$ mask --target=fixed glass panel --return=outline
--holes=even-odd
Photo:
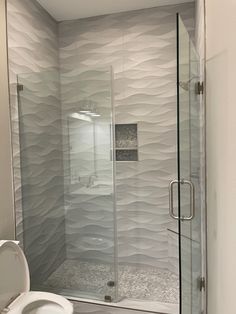
[[[18,210],[23,212],[17,213],[22,219],[16,223],[23,225],[18,230],[17,238],[23,239],[23,247],[29,264],[32,288],[36,289],[46,281],[49,275],[59,267],[64,260],[66,255],[65,244],[65,232],[64,193],[63,170],[62,137],[61,128],[59,76],[55,70],[50,72],[22,74],[18,76],[18,99],[20,158],[20,163],[17,170],[21,178],[21,191],[22,199],[17,201],[22,203],[22,209],[17,205]],[[19,230],[23,232],[23,237],[19,234]]]
[[[181,279],[181,314],[197,314],[201,312],[201,296],[200,285],[202,273],[201,246],[201,178],[200,174],[201,150],[201,123],[200,100],[198,89],[198,83],[200,79],[199,70],[199,59],[189,35],[179,15],[177,17],[177,31],[178,42],[177,46],[178,66],[178,161],[178,202],[179,208],[178,212],[179,220],[180,269]]]
[[[116,296],[115,285],[115,244],[114,235],[115,225],[114,218],[113,165],[113,116],[112,112],[111,69],[87,69],[86,73],[81,73],[74,77],[70,78],[62,74],[59,87],[59,78],[56,72],[34,73],[18,75],[18,84],[22,190],[23,200],[22,204],[24,249],[30,266],[32,288],[36,290],[44,290],[74,297],[82,297],[103,300],[114,300]]]

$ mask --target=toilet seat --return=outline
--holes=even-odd
[[[27,292],[22,294],[13,301],[8,307],[8,314],[16,314],[20,313],[25,314],[62,314],[73,313],[73,307],[71,303],[63,297],[55,294],[42,292]]]
[[[24,254],[18,245],[18,242],[14,241],[0,241],[0,313],[19,314],[73,314],[73,306],[68,300],[61,296],[55,294],[42,292],[30,292],[30,281],[28,265]]]

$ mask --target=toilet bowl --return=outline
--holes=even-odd
[[[30,292],[30,283],[29,270],[27,262],[23,252],[18,245],[18,242],[14,241],[0,241],[0,314],[6,313],[11,314],[73,314],[73,307],[71,303],[63,297],[55,294],[43,292]]]
[[[37,292],[28,292],[22,294],[13,301],[8,307],[8,312],[6,313],[12,314],[16,314],[20,313],[25,314],[62,314],[73,313],[73,308],[70,302],[63,297],[51,293]]]

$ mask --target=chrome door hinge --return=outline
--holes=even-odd
[[[104,302],[111,303],[112,301],[112,297],[109,295],[105,295],[104,298]]]
[[[195,90],[197,95],[202,95],[204,92],[204,82],[199,82],[201,81],[197,82],[195,86]]]
[[[201,291],[205,291],[206,287],[206,281],[205,277],[200,277],[198,281],[199,290]]]
[[[23,91],[24,87],[23,85],[18,83],[17,86],[17,92]]]

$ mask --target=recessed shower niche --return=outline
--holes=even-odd
[[[115,145],[116,157],[116,161],[138,161],[138,124],[131,123],[133,124],[116,124],[115,127]]]
[[[155,7],[147,7],[147,1],[140,7],[137,1],[131,1],[133,10],[126,8],[100,14],[94,5],[94,16],[79,17],[80,10],[74,9],[79,15],[74,19],[66,17],[65,6],[59,18],[56,12],[64,1],[45,0],[8,0],[8,32],[14,177],[17,221],[16,231],[29,263],[33,290],[49,291],[64,295],[75,301],[98,302],[109,301],[112,306],[154,313],[178,314],[181,305],[183,314],[198,314],[201,307],[201,294],[196,288],[202,275],[199,259],[201,255],[201,218],[204,195],[200,171],[204,155],[201,136],[203,132],[201,96],[195,94],[195,86],[199,79],[199,59],[194,46],[197,13],[194,1],[176,2],[164,6],[159,0],[153,0]],[[174,196],[175,215],[181,212],[181,220],[170,215],[170,201]],[[194,208],[189,194],[192,190],[186,187],[191,182],[194,186]],[[175,193],[179,187],[182,203],[178,204]],[[184,220],[193,210],[195,219]],[[184,83],[185,90],[176,82],[177,78]],[[17,84],[23,85],[23,89],[17,89]]]

